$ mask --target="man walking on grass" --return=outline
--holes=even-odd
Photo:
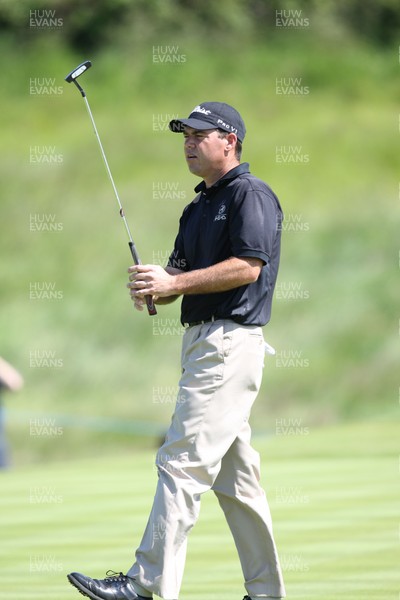
[[[156,457],[159,478],[151,513],[133,565],[125,575],[113,573],[101,581],[75,572],[67,577],[82,594],[95,600],[141,600],[156,595],[167,600],[178,600],[185,564],[187,537],[199,514],[201,494],[209,490],[215,493],[231,530],[241,563],[247,595],[244,600],[285,597],[285,591],[272,529],[271,516],[265,494],[259,484],[259,457],[250,444],[251,432],[248,420],[261,383],[265,349],[262,328],[270,319],[272,298],[279,265],[282,212],[278,199],[265,183],[249,173],[249,164],[240,162],[242,145],[246,130],[240,114],[231,106],[218,102],[206,102],[195,107],[188,118],[170,121],[170,130],[183,133],[185,159],[191,172],[202,178],[193,201],[184,209],[168,266],[142,265],[130,267],[128,288],[137,310],[143,310],[145,295],[152,295],[157,305],[167,304],[182,296],[181,321],[185,329],[182,348],[182,374],[176,406],[166,438]]]

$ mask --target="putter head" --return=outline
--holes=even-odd
[[[65,77],[65,81],[69,82],[69,83],[73,82],[83,73],[92,66],[92,65],[91,61],[87,60],[82,63],[72,71]]]

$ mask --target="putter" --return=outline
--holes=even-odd
[[[88,113],[93,126],[94,130],[101,152],[107,172],[113,188],[114,193],[118,203],[119,209],[119,213],[124,223],[128,235],[130,251],[135,265],[140,265],[141,263],[135,244],[132,237],[131,233],[114,181],[96,126],[85,92],[77,81],[77,78],[89,69],[93,64],[89,61],[85,61],[68,74],[64,79],[69,83],[73,82],[80,92],[85,102]],[[146,295],[145,297],[147,308],[149,315],[156,315],[157,312],[151,295]]]

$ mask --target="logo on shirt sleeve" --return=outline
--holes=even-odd
[[[226,206],[223,204],[219,207],[218,214],[215,216],[214,221],[226,220],[227,216],[226,215]]]

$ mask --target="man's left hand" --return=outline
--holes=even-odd
[[[147,295],[152,295],[155,301],[159,297],[166,297],[174,294],[174,284],[175,276],[167,273],[165,269],[158,265],[146,264],[148,265],[134,265],[128,268],[129,278],[129,282],[127,286],[130,290],[131,299],[142,298]]]

